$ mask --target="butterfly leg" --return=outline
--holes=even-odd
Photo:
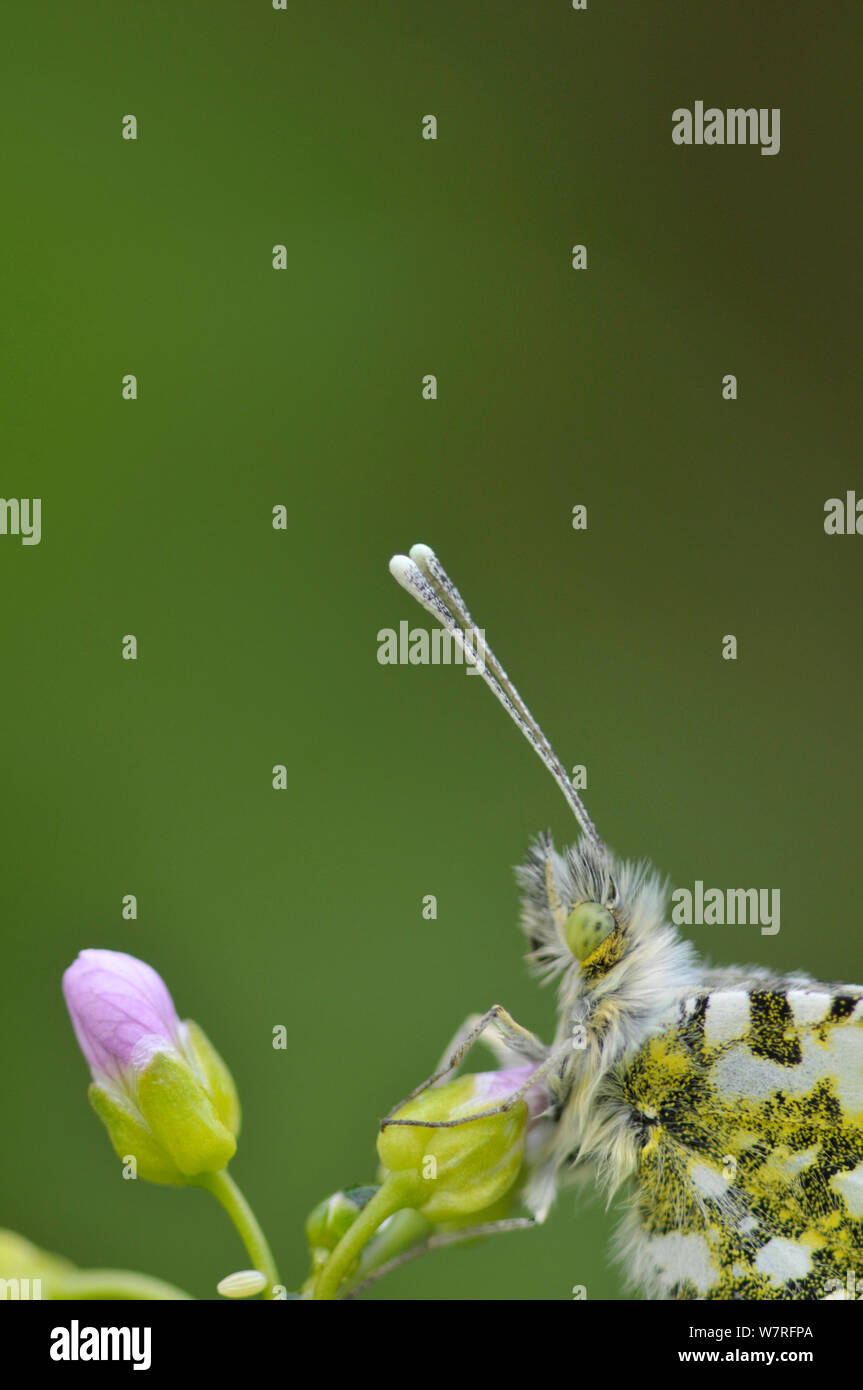
[[[438,1085],[456,1067],[472,1046],[488,1028],[491,1035],[482,1039],[495,1054],[502,1065],[513,1065],[513,1056],[530,1061],[543,1061],[547,1053],[547,1048],[536,1036],[516,1023],[502,1006],[495,1005],[483,1015],[473,1014],[463,1023],[444,1052],[435,1073],[437,1079],[433,1084]]]
[[[500,1104],[457,1119],[441,1121],[404,1119],[395,1119],[390,1117],[401,1107],[396,1106],[381,1123],[382,1130],[390,1126],[429,1128],[444,1128],[455,1127],[507,1112],[526,1097],[527,1093],[558,1064],[570,1055],[571,1046],[568,1041],[564,1046],[549,1052],[526,1081]],[[429,1086],[427,1082],[424,1087],[418,1088],[403,1104]]]
[[[395,1106],[380,1124],[382,1129],[391,1123],[410,1124],[418,1122],[404,1121],[391,1121],[390,1116],[417,1096],[443,1082],[458,1066],[464,1057],[487,1028],[493,1025],[501,1043],[505,1048],[531,1061],[542,1062],[547,1059],[548,1050],[536,1036],[520,1026],[501,1005],[494,1005],[482,1015],[472,1015],[458,1031],[435,1072]],[[523,1090],[528,1090],[533,1082],[529,1081]]]

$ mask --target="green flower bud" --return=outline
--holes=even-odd
[[[515,1190],[523,1168],[527,1124],[547,1112],[550,1096],[542,1081],[529,1085],[536,1068],[530,1065],[493,1072],[468,1075],[423,1093],[399,1108],[378,1136],[378,1152],[383,1169],[381,1186],[348,1223],[332,1252],[321,1246],[303,1295],[319,1301],[333,1300],[396,1255],[421,1242],[436,1225],[460,1225],[467,1217],[499,1210]],[[328,1235],[327,1212],[318,1207],[312,1214],[310,1237]],[[510,1109],[471,1119],[508,1101]],[[350,1216],[337,1206],[333,1227]],[[511,1100],[526,1085],[525,1100]]]
[[[333,1250],[359,1214],[378,1189],[372,1186],[363,1186],[336,1192],[318,1204],[307,1218],[305,1227],[307,1240],[313,1255],[317,1251],[329,1252]]]
[[[476,1213],[497,1203],[515,1183],[521,1170],[529,1106],[521,1100],[508,1111],[448,1128],[389,1125],[378,1137],[378,1155],[389,1173],[414,1178],[413,1197],[409,1204],[431,1222],[451,1222]],[[427,1091],[397,1110],[392,1119],[452,1121],[490,1108],[517,1089],[518,1082],[499,1080],[516,1072],[529,1074],[532,1068],[519,1068],[510,1073],[491,1073],[465,1076],[443,1086]]]

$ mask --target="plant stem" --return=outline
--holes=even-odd
[[[68,1300],[154,1300],[169,1301],[190,1300],[191,1296],[182,1290],[161,1280],[131,1271],[110,1269],[89,1269],[62,1274],[62,1279],[57,1281],[56,1297]]]
[[[415,1210],[405,1208],[393,1216],[365,1247],[357,1267],[349,1277],[344,1290],[345,1294],[352,1292],[356,1284],[409,1248],[427,1241],[433,1229],[428,1221]]]
[[[391,1173],[379,1190],[363,1209],[340,1241],[319,1273],[315,1282],[313,1296],[314,1300],[334,1300],[344,1282],[352,1272],[355,1263],[364,1247],[384,1220],[410,1204],[410,1197],[416,1193],[416,1177]]]
[[[267,1283],[262,1295],[265,1299],[272,1298],[274,1286],[280,1283],[279,1276],[271,1250],[260,1226],[244,1196],[227,1171],[201,1174],[194,1180],[195,1184],[204,1188],[216,1197],[234,1224],[252,1261],[252,1267],[266,1275]]]

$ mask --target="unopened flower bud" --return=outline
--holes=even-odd
[[[378,1152],[383,1168],[381,1185],[353,1218],[339,1203],[333,1213],[333,1233],[343,1220],[348,1222],[331,1254],[323,1246],[313,1249],[313,1269],[303,1295],[325,1302],[422,1240],[437,1225],[458,1225],[474,1213],[490,1214],[495,1205],[513,1195],[523,1167],[527,1126],[546,1112],[550,1098],[542,1081],[529,1086],[521,1099],[513,1100],[537,1069],[531,1065],[465,1076],[442,1086],[432,1088],[397,1109],[378,1136]],[[328,1236],[328,1215],[323,1204],[312,1213],[310,1235]],[[508,1101],[510,1108],[485,1115]]]
[[[337,1192],[320,1202],[307,1217],[305,1230],[311,1252],[333,1250],[368,1202],[377,1192],[377,1187],[365,1186]]]
[[[92,1104],[105,1125],[118,1157],[135,1157],[137,1176],[157,1183],[179,1185],[203,1173],[220,1172],[234,1155],[240,1120],[239,1103],[230,1073],[199,1027],[191,1022],[181,1022],[163,980],[150,966],[125,953],[85,949],[63,975],[63,990],[76,1035],[94,1079],[88,1093]]]
[[[525,1134],[529,1119],[546,1109],[547,1097],[541,1083],[508,1110],[473,1121],[468,1116],[496,1107],[508,1099],[526,1082],[535,1068],[528,1066],[466,1076],[421,1094],[394,1113],[394,1120],[467,1122],[441,1128],[389,1125],[378,1136],[378,1154],[387,1171],[404,1179],[415,1177],[415,1195],[409,1204],[432,1223],[456,1221],[494,1205],[515,1185],[523,1163]]]

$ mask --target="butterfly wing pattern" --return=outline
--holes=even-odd
[[[618,1248],[632,1283],[650,1297],[708,1299],[814,1299],[854,1297],[854,1280],[863,1285],[863,987],[819,985],[796,976],[790,984],[763,982],[721,987],[727,972],[717,972],[717,980],[677,1006],[677,1017],[623,1060],[606,1079],[606,1104],[625,1107],[637,1134],[636,1194],[618,1234]]]

